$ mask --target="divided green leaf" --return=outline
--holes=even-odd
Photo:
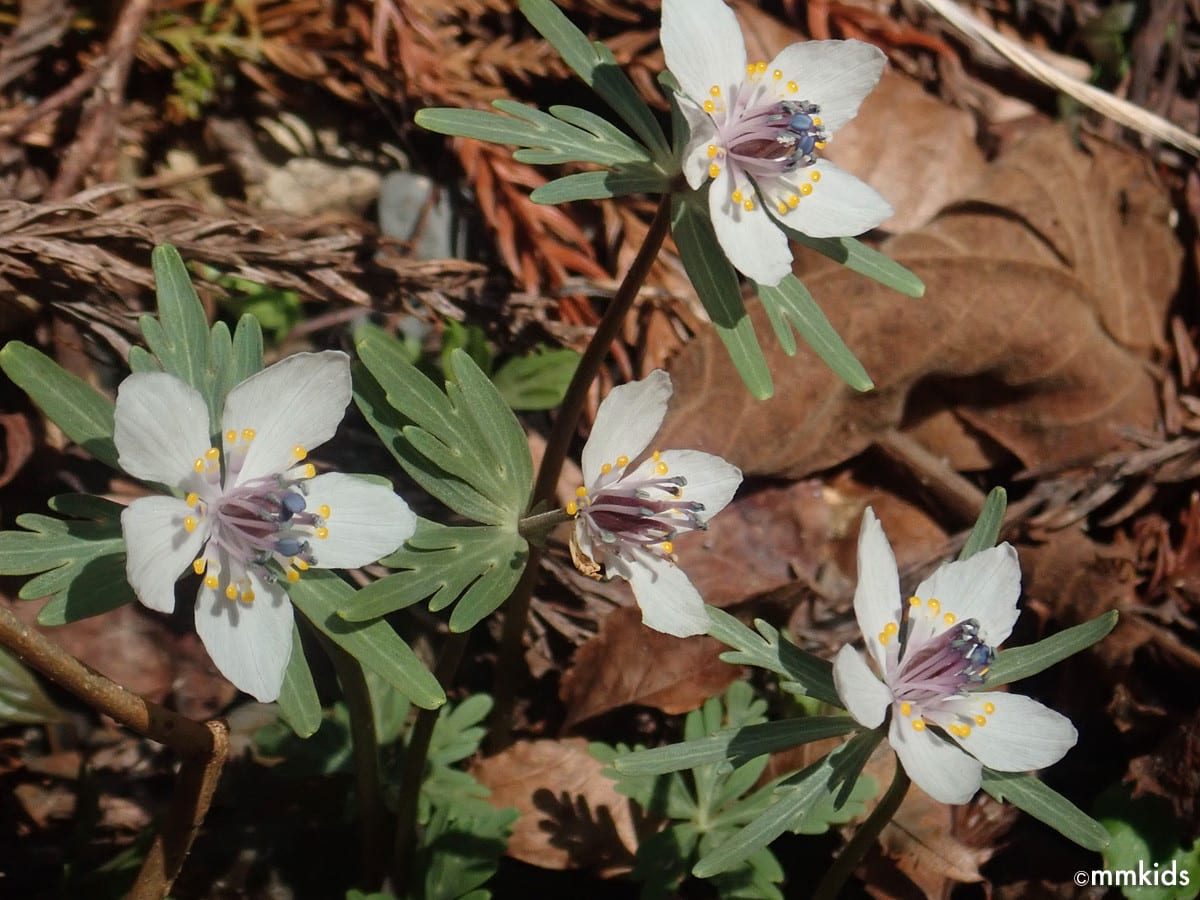
[[[1101,851],[1110,843],[1109,834],[1102,825],[1089,817],[1063,796],[1047,786],[1033,774],[996,772],[985,767],[983,771],[982,788],[997,801],[1009,802],[1086,849]]]
[[[984,506],[958,558],[965,561],[979,551],[996,546],[1003,523],[1007,504],[1007,493],[1001,486],[991,490],[987,496]]]
[[[1061,631],[1034,644],[1002,650],[997,655],[989,671],[984,687],[989,690],[1034,675],[1095,644],[1108,635],[1116,625],[1119,613],[1115,610],[1111,610],[1087,622]]]
[[[919,298],[924,295],[925,285],[914,273],[885,255],[871,248],[853,237],[824,238],[811,237],[777,221],[789,238],[814,250],[848,268],[912,298]]]

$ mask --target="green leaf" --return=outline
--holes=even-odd
[[[656,775],[694,768],[703,764],[730,762],[737,767],[761,755],[783,750],[816,740],[845,735],[857,729],[856,723],[847,716],[821,717],[816,716],[770,722],[722,732],[696,740],[636,752],[616,758],[614,765],[618,772],[633,776]]]
[[[61,720],[65,717],[62,712],[45,693],[35,676],[7,649],[0,647],[0,724],[41,724]]]
[[[455,632],[467,631],[501,605],[511,593],[524,569],[528,556],[528,545],[518,533],[497,526],[451,527],[419,519],[416,533],[401,549],[380,561],[385,565],[404,570],[374,582],[358,592],[351,604],[338,612],[349,621],[365,621],[406,607],[430,597],[430,610],[437,612],[458,601],[450,620],[450,629]]]
[[[791,327],[795,328],[809,345],[834,373],[856,391],[866,391],[873,388],[873,382],[859,361],[844,343],[804,285],[794,275],[789,275],[776,286],[756,285],[757,291],[778,338],[789,356],[794,354],[796,346],[791,334]]]
[[[822,800],[829,797],[844,778],[857,777],[857,770],[843,772],[839,767],[848,757],[856,760],[862,755],[861,745],[870,744],[873,749],[879,737],[871,732],[853,738],[837,750],[776,789],[777,800],[749,824],[702,857],[691,872],[698,878],[708,878],[731,869],[740,864],[753,853],[765,847],[786,831],[802,828],[806,817]]]
[[[360,376],[355,398],[384,443],[391,449],[410,476],[453,509],[485,524],[504,525],[515,531],[520,516],[525,512],[532,487],[532,464],[523,430],[495,387],[463,351],[454,351],[451,364],[457,380],[448,383],[444,394],[408,361],[403,346],[378,328],[363,325],[357,333],[358,352],[374,383]]]
[[[0,531],[0,574],[9,575],[41,574],[27,582],[18,593],[22,599],[52,597],[39,613],[38,621],[45,625],[58,625],[106,612],[135,599],[125,575],[125,549],[118,516],[124,507],[101,498],[84,495],[63,495],[50,500],[51,508],[73,518],[61,519],[35,514],[18,516],[16,523],[27,531]]]
[[[709,635],[733,648],[735,652],[723,653],[720,658],[733,664],[757,666],[779,674],[797,686],[791,689],[785,681],[783,687],[838,707],[843,707],[833,682],[831,663],[804,651],[782,638],[778,630],[761,619],[754,622],[760,633],[752,631],[731,615],[713,607],[706,607],[711,623]]]
[[[155,277],[158,311],[157,319],[147,316],[141,318],[140,325],[148,347],[158,359],[165,371],[174,375],[200,392],[209,403],[210,421],[219,421],[220,410],[211,389],[208,365],[209,345],[209,328],[206,315],[195,291],[183,260],[175,246],[164,244],[153,248],[151,260]]]
[[[311,570],[288,590],[292,601],[311,623],[337,644],[407,697],[417,706],[430,709],[436,708],[445,702],[445,694],[437,681],[411,649],[386,621],[380,620],[356,623],[347,622],[338,615],[337,610],[353,606],[355,590],[330,571]]]
[[[628,165],[609,170],[575,173],[558,178],[538,187],[531,192],[530,199],[537,203],[550,205],[583,200],[604,199],[636,193],[664,193],[669,190],[670,179],[657,168],[650,166]]]
[[[561,403],[568,385],[578,365],[580,356],[577,352],[567,349],[542,349],[538,352],[508,360],[491,376],[498,393],[513,410],[543,410],[556,408]]]
[[[1105,790],[1096,801],[1097,818],[1111,836],[1111,842],[1104,852],[1105,871],[1101,872],[1099,884],[1124,885],[1123,894],[1132,900],[1193,900],[1200,891],[1200,884],[1191,881],[1200,871],[1200,840],[1193,841],[1189,850],[1179,840],[1187,828],[1176,819],[1166,798],[1150,793],[1132,799],[1128,785],[1116,784]],[[1144,870],[1156,876],[1157,885],[1141,886],[1137,877]]]
[[[19,341],[9,341],[0,352],[0,367],[67,436],[96,459],[115,469],[119,468],[116,449],[112,441],[114,404],[110,399],[96,390],[82,379],[66,371],[41,352]]]
[[[505,851],[512,827],[519,817],[518,811],[511,808],[497,809],[485,803],[471,803],[464,808],[441,806],[435,810],[422,834],[416,869],[424,872],[422,900],[480,900],[492,896],[489,892],[478,889],[492,878]]]
[[[718,243],[706,209],[701,209],[681,193],[672,196],[672,233],[686,272],[745,384],[756,399],[767,399],[774,393],[771,375],[743,301],[736,273]]]
[[[1030,774],[997,772],[985,767],[983,771],[982,788],[996,800],[1011,803],[1081,846],[1099,852],[1109,845],[1110,837],[1104,827],[1084,813],[1068,800]]]
[[[1002,650],[997,655],[987,675],[987,680],[980,687],[988,690],[1034,675],[1059,662],[1097,643],[1112,631],[1118,621],[1118,611],[1111,610],[1092,620],[1057,633],[1034,644]]]
[[[791,239],[820,253],[846,267],[881,283],[909,297],[920,298],[924,295],[925,287],[922,281],[908,269],[876,250],[851,237],[827,238],[813,238],[777,221],[780,226]]]
[[[650,158],[645,148],[610,126],[606,129],[586,130],[534,107],[508,100],[494,100],[493,105],[500,113],[469,109],[443,108],[428,108],[418,111],[414,120],[420,126],[434,132],[472,138],[492,143],[516,145],[521,148],[514,152],[514,158],[525,163],[543,165],[580,162],[609,166],[633,163],[649,163]],[[586,112],[572,107],[556,107],[560,114],[565,110],[575,121],[588,121]]]
[[[551,0],[521,0],[520,9],[530,23],[559,53],[570,68],[611,106],[658,159],[671,159],[672,155],[665,136],[653,113],[641,98],[633,84],[618,66],[611,52],[602,43],[590,41],[562,12]]]
[[[289,727],[301,738],[307,738],[315,734],[321,724],[323,713],[310,668],[307,661],[298,624],[293,624],[292,649],[278,700],[280,715]]]
[[[995,487],[988,495],[983,508],[958,558],[960,560],[965,560],[982,550],[996,546],[1005,515],[1007,499],[1006,491],[1000,487]]]

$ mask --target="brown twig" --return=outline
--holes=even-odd
[[[121,11],[105,54],[109,62],[101,74],[86,109],[77,137],[64,155],[56,179],[47,192],[47,199],[61,199],[75,193],[107,141],[112,141],[115,133],[115,122],[135,55],[136,44],[152,5],[152,0],[129,0]]]

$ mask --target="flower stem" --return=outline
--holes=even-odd
[[[545,512],[528,516],[520,520],[518,524],[518,532],[527,540],[534,543],[539,543],[545,539],[546,534],[556,526],[569,521],[573,518],[565,510],[556,508]]]
[[[558,478],[590,389],[626,316],[645,281],[670,228],[671,195],[667,192],[661,199],[644,241],[587,346],[565,394],[562,405],[548,439],[533,491],[533,505],[543,502],[553,503]],[[524,576],[506,603],[497,674],[496,706],[492,716],[491,738],[494,746],[507,744],[510,731],[516,680],[521,669],[522,645],[539,558],[537,550],[531,550]]]
[[[897,758],[893,780],[884,796],[848,843],[825,874],[813,895],[813,900],[834,900],[839,896],[846,882],[878,838],[883,829],[893,818],[912,783]]]
[[[400,785],[394,847],[392,892],[398,896],[408,896],[411,888],[412,865],[415,857],[417,818],[419,810],[419,796],[424,776],[427,757],[434,729],[440,714],[439,710],[421,709],[412,727],[404,756]],[[441,685],[450,684],[464,654],[470,635],[468,631],[449,635],[436,664],[434,674]]]
[[[386,869],[386,856],[384,837],[385,810],[383,805],[378,744],[371,698],[362,666],[354,657],[325,636],[317,629],[312,629],[333,664],[342,689],[348,712],[355,778],[355,791],[359,817],[360,847],[360,887],[368,891],[375,890],[382,882]]]

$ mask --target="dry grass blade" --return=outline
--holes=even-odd
[[[36,65],[42,51],[55,45],[66,32],[70,25],[72,10],[63,0],[41,0],[41,2],[23,2],[16,28],[0,49],[0,89],[23,75]]]
[[[973,40],[985,43],[1024,72],[1115,121],[1194,155],[1200,156],[1200,139],[1163,118],[1119,97],[1058,71],[1019,43],[1004,36],[967,13],[952,0],[919,0],[926,6],[940,15]]]

